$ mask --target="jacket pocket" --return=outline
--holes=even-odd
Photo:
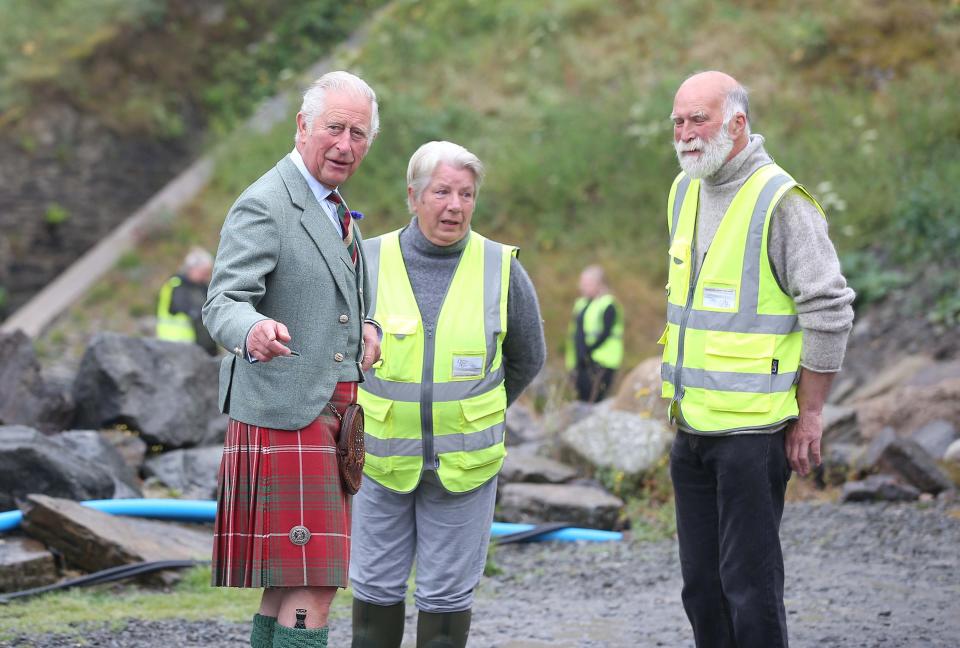
[[[422,352],[422,329],[418,317],[391,315],[381,321],[383,336],[381,343],[381,351],[382,363],[376,371],[377,378],[399,382],[419,382],[421,378],[422,360],[418,361],[418,357]]]
[[[775,337],[771,335],[710,331],[705,336],[704,371],[705,405],[712,409],[723,411],[763,413],[770,411],[772,404],[771,390],[773,373],[772,369],[775,344]]]

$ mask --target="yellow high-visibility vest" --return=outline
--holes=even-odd
[[[364,242],[373,299],[367,310],[382,326],[381,364],[366,373],[357,397],[365,412],[366,452],[364,475],[395,492],[411,492],[419,482],[425,459],[434,467],[443,486],[450,492],[467,492],[485,483],[499,472],[506,452],[504,443],[506,398],[501,346],[507,329],[507,300],[511,259],[518,249],[498,243],[471,232],[443,302],[435,330],[425,329],[402,257],[398,230]]]
[[[182,282],[181,277],[175,276],[167,280],[161,288],[158,299],[157,314],[156,337],[163,340],[191,343],[196,343],[196,334],[192,320],[186,313],[171,314],[170,306],[174,289],[180,286]]]
[[[623,337],[624,323],[622,309],[620,305],[611,294],[603,294],[591,300],[584,297],[579,298],[574,304],[571,321],[569,326],[565,358],[567,370],[573,370],[576,364],[576,322],[583,312],[584,337],[587,345],[592,346],[604,329],[604,314],[609,306],[613,305],[616,314],[613,327],[608,337],[591,354],[591,358],[596,364],[609,369],[620,369],[624,352]]]
[[[766,428],[797,417],[796,387],[800,369],[801,334],[794,301],[778,284],[768,257],[767,244],[771,216],[784,194],[796,188],[823,214],[819,205],[789,174],[773,163],[756,170],[737,193],[723,217],[702,264],[691,278],[691,269],[696,260],[695,242],[700,182],[681,172],[671,188],[668,204],[668,225],[670,233],[667,326],[659,342],[664,345],[661,371],[663,397],[672,399],[670,416],[691,431],[720,434],[737,430]]]

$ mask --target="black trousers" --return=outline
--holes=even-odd
[[[697,648],[788,648],[787,629],[783,600],[784,570],[779,531],[790,468],[785,456],[784,431],[772,434],[749,434],[715,437],[689,434],[681,431],[677,434],[671,450],[670,467],[675,493],[680,560],[683,580],[682,598],[684,607],[693,629]]]
[[[584,366],[577,366],[574,371],[574,382],[577,395],[577,400],[592,403],[601,401],[606,397],[613,383],[615,375],[615,370],[591,364]]]

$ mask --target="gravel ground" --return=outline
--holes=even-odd
[[[926,505],[880,505],[788,504],[781,535],[786,557],[786,604],[793,648],[958,647],[960,643],[960,520],[956,505],[942,501]],[[692,636],[679,600],[680,584],[676,545],[672,542],[634,544],[626,542],[613,544],[551,544],[507,545],[496,550],[496,562],[504,572],[484,580],[478,593],[470,645],[484,648],[693,647]],[[249,629],[240,624],[167,621],[132,623],[121,632],[92,628],[80,635],[45,634],[18,638],[4,645],[54,648],[79,645],[130,648],[245,646]],[[349,646],[349,620],[337,619],[331,627],[332,646]],[[415,612],[409,610],[405,648],[414,646]]]

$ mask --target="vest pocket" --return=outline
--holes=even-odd
[[[378,378],[399,382],[418,382],[420,378],[420,363],[416,361],[422,345],[420,322],[416,317],[387,316],[381,324],[384,335],[381,344],[382,365],[375,371]]]
[[[772,368],[776,340],[773,335],[709,331],[705,336],[703,387],[705,391],[705,404],[708,408],[722,411],[763,413],[772,409]]]
[[[375,428],[385,436],[370,435],[366,438],[375,437],[373,441],[368,443],[365,459],[364,469],[372,474],[383,475],[392,471],[392,458],[389,454],[389,434],[392,423],[390,414],[394,402],[364,393],[362,397],[362,403],[365,419],[371,420],[370,428]],[[372,447],[375,442],[378,447]],[[374,450],[378,454],[373,454]]]

